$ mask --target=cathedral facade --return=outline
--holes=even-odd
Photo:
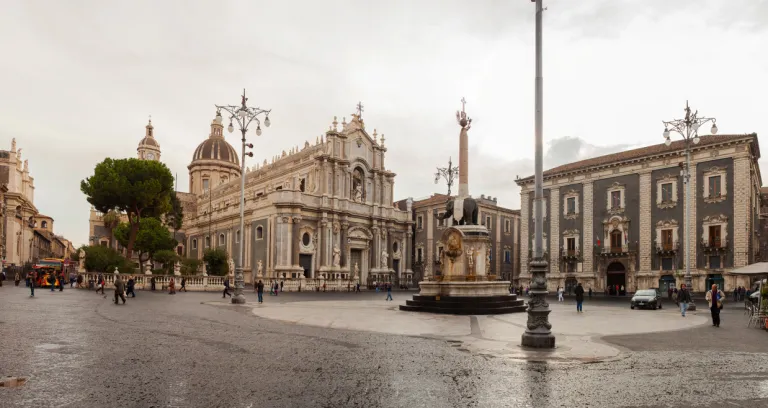
[[[269,159],[245,169],[245,231],[239,231],[241,159],[234,148],[225,140],[222,118],[218,112],[210,125],[209,137],[194,149],[189,167],[189,193],[177,193],[184,208],[183,229],[176,234],[180,244],[178,251],[191,258],[202,259],[206,249],[219,248],[228,252],[232,263],[237,265],[242,247],[246,283],[261,279],[345,279],[364,284],[375,281],[397,280],[402,283],[413,283],[410,248],[412,233],[411,210],[403,211],[393,206],[394,173],[385,167],[386,151],[384,135],[368,132],[359,112],[339,123],[335,118],[329,130],[314,142],[291,148]],[[138,157],[147,160],[160,160],[160,147],[150,123],[138,148]],[[98,223],[98,214],[92,214],[91,230],[106,232]]]

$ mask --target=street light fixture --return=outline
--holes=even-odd
[[[718,130],[715,118],[698,117],[698,111],[692,112],[686,100],[685,115],[685,119],[677,119],[670,121],[663,121],[665,127],[663,134],[666,146],[670,146],[672,142],[670,135],[673,131],[683,137],[686,159],[686,163],[682,170],[682,175],[685,186],[684,215],[684,235],[685,257],[685,284],[689,292],[693,293],[693,289],[690,265],[690,205],[691,197],[690,174],[690,167],[691,149],[692,145],[697,145],[701,140],[698,134],[700,127],[709,122],[713,122],[710,130],[713,135],[717,134]],[[692,295],[688,310],[697,310]]]
[[[440,177],[442,177],[447,181],[448,191],[447,195],[451,197],[451,188],[454,183],[455,179],[458,175],[459,170],[458,166],[454,167],[452,163],[452,158],[449,159],[448,167],[444,168],[437,168],[437,172],[435,174],[435,184],[439,184]]]
[[[256,123],[256,135],[261,136],[260,121],[259,116],[264,115],[265,126],[269,126],[269,114],[272,110],[265,110],[257,107],[253,108],[246,105],[248,99],[245,95],[245,88],[241,100],[241,105],[216,105],[217,109],[217,117],[221,116],[220,111],[223,110],[230,114],[230,123],[227,129],[230,133],[234,131],[233,121],[237,123],[242,135],[241,141],[242,145],[241,179],[240,200],[240,226],[239,230],[241,235],[239,250],[238,262],[235,269],[235,282],[234,293],[231,300],[232,304],[242,304],[247,303],[243,294],[244,283],[243,271],[245,254],[244,252],[245,244],[243,238],[245,236],[244,229],[245,182],[246,171],[245,160],[246,156],[252,157],[253,153],[251,152],[246,153],[246,146],[252,149],[252,144],[246,144],[246,134],[251,123]]]

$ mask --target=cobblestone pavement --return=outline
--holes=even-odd
[[[0,388],[0,406],[5,407],[398,407],[724,407],[768,407],[768,332],[746,328],[746,319],[736,307],[724,310],[722,328],[706,326],[673,332],[608,337],[602,340],[623,348],[621,358],[592,364],[526,362],[477,355],[442,340],[297,325],[260,318],[251,313],[251,307],[217,306],[203,303],[222,299],[215,293],[182,293],[175,295],[141,292],[124,306],[111,304],[109,299],[85,290],[39,291],[33,299],[24,288],[0,287],[0,376],[26,376],[29,382],[18,388]],[[382,298],[382,294],[304,293],[265,297],[265,302]],[[395,303],[401,303],[412,294],[395,293]],[[637,311],[630,320],[654,311]],[[248,294],[252,306],[256,296]]]

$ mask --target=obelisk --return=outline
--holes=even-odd
[[[464,198],[469,197],[468,182],[468,131],[471,126],[471,119],[467,117],[465,110],[466,99],[461,98],[462,110],[456,112],[457,121],[461,127],[460,136],[459,165],[459,187],[458,198]]]

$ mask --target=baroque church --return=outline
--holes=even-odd
[[[413,276],[410,249],[412,234],[411,209],[401,210],[394,206],[393,193],[395,174],[385,167],[386,152],[385,137],[375,130],[369,135],[359,109],[348,122],[344,118],[340,124],[335,117],[329,130],[314,142],[284,150],[281,154],[245,168],[245,231],[239,231],[239,211],[241,164],[237,150],[225,140],[223,119],[218,111],[211,122],[209,136],[195,148],[189,166],[189,193],[176,192],[184,208],[183,229],[175,233],[179,242],[178,253],[191,258],[202,259],[205,249],[222,248],[230,255],[230,267],[238,261],[241,244],[244,248],[244,274],[246,282],[262,279],[341,279],[364,284],[386,280],[412,284]],[[150,120],[137,149],[139,159],[160,161],[161,149]],[[90,223],[91,244],[105,244],[110,238],[101,220],[101,215],[92,209]]]

